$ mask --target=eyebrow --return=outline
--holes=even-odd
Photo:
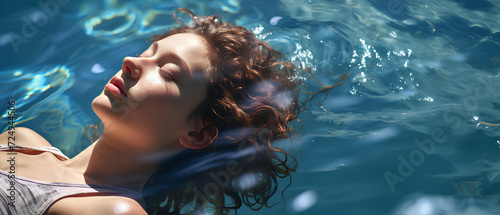
[[[175,60],[179,62],[181,69],[185,71],[189,74],[190,78],[193,75],[189,67],[183,58],[176,54],[177,53],[169,52],[166,56],[170,58],[174,58]],[[157,41],[152,44],[154,52],[154,54],[156,54],[158,50],[158,46],[159,46]]]
[[[186,71],[189,75],[191,77],[193,75],[189,67],[183,58],[176,54],[177,53],[169,52],[167,55],[167,57],[173,58],[177,61],[178,61],[182,70]]]

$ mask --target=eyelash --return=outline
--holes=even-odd
[[[158,70],[168,76],[168,78],[175,82],[177,82],[177,80],[171,75],[159,67],[158,66]],[[141,54],[136,54],[136,57],[141,57]]]
[[[174,78],[173,77],[173,76],[168,73],[159,67],[158,66],[158,70],[168,76],[168,78],[175,82],[176,82],[178,81]]]

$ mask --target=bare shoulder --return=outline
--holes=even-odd
[[[147,215],[147,214],[140,204],[134,200],[126,197],[116,196],[93,196],[91,197],[70,197],[62,199],[57,202],[51,207],[47,213],[48,215],[55,214],[78,215]]]
[[[13,135],[9,134],[8,130],[0,134],[0,139],[1,143],[7,143],[9,137],[14,138],[16,139],[14,141],[16,145],[21,145],[35,147],[52,147],[52,145],[44,138],[36,132],[31,129],[24,127],[16,127],[14,131]]]
[[[92,214],[101,215],[148,215],[138,202],[129,198],[123,197],[112,197],[98,203],[100,208],[100,210],[96,211],[97,212]]]

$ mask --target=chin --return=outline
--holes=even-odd
[[[116,130],[117,122],[119,122],[119,117],[116,112],[112,110],[112,105],[108,97],[103,93],[99,95],[92,101],[92,108],[95,114],[96,114],[103,124],[105,129],[105,132],[113,132]]]
[[[110,92],[103,91],[103,92],[93,99],[92,104],[92,108],[97,115],[99,116],[99,112],[112,112],[114,116],[115,115],[119,116],[122,120],[127,114],[128,116],[129,109],[126,104],[125,100],[118,98],[115,96]]]
[[[104,92],[102,93],[93,99],[92,104],[92,108],[94,112],[100,119],[103,123],[114,119],[114,118],[118,119],[119,118],[118,114],[116,110],[113,110],[113,106],[108,96],[104,94]]]
[[[96,97],[94,99],[92,102],[92,108],[95,113],[99,116],[99,114],[97,114],[103,110],[101,109],[111,109],[111,103],[107,97],[103,92]]]
[[[131,108],[125,103],[112,95],[108,95],[104,92],[93,99],[92,103],[92,108],[95,114],[97,115],[104,125],[106,132],[112,132],[119,128],[121,130],[125,129],[127,130],[131,130],[127,124],[135,124],[130,120]]]

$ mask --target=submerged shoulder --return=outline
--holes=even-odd
[[[0,135],[0,141],[2,141],[2,143],[7,143],[7,139],[10,137],[14,137],[16,145],[19,145],[35,147],[52,147],[52,145],[43,137],[33,130],[25,127],[16,127],[14,131],[13,135],[7,133],[12,131],[6,131],[1,134]]]

